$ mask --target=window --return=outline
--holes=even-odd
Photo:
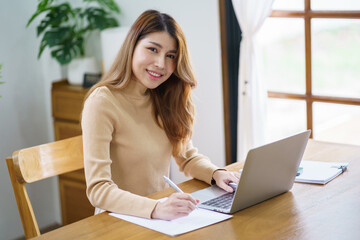
[[[307,128],[312,130],[313,139],[360,145],[360,22],[360,0],[291,0],[275,0],[270,18],[266,20],[258,36],[258,40],[262,47],[264,59],[264,69],[268,91],[268,115],[269,141],[281,138]]]

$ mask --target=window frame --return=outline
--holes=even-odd
[[[311,0],[304,0],[304,11],[294,10],[273,10],[269,17],[276,18],[300,18],[304,19],[305,39],[305,81],[306,87],[305,94],[296,94],[288,92],[284,92],[268,91],[268,98],[291,99],[302,100],[306,102],[306,122],[307,128],[312,130],[310,138],[313,138],[313,102],[322,102],[336,104],[355,105],[360,106],[360,98],[354,98],[338,97],[326,95],[316,95],[312,94],[312,70],[311,35],[311,20],[316,18],[339,19],[360,19],[360,11],[314,10],[311,9]],[[227,47],[226,20],[226,4],[229,4],[229,0],[219,0],[220,29],[221,39],[222,67],[223,89],[224,119],[225,140],[226,160],[226,164],[232,163],[231,154],[231,141],[230,106],[231,102],[229,100],[229,68]]]
[[[324,10],[311,10],[311,0],[304,0],[304,11],[280,10],[273,10],[269,17],[276,18],[304,18],[305,40],[305,67],[306,75],[305,73],[306,89],[305,94],[298,94],[272,91],[268,91],[268,98],[291,99],[303,100],[306,101],[307,124],[307,128],[312,130],[310,138],[313,138],[313,102],[321,102],[337,104],[354,105],[360,106],[360,98],[354,98],[338,97],[326,95],[316,95],[312,94],[312,72],[311,31],[311,20],[316,18],[339,19],[360,19],[360,11],[346,11]]]

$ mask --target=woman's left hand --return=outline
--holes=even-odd
[[[234,191],[233,188],[228,185],[231,181],[232,182],[238,185],[240,177],[240,173],[238,172],[234,172],[223,170],[218,170],[213,173],[213,178],[216,182],[217,186],[218,186],[228,192],[230,192],[230,193]]]

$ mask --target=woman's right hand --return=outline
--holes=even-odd
[[[190,194],[184,193],[172,193],[174,194],[170,195],[168,199],[163,202],[158,202],[153,211],[151,215],[151,218],[155,219],[170,220],[189,215],[196,207],[197,203],[198,205],[199,200],[193,198]]]

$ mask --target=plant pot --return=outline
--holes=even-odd
[[[98,73],[100,72],[96,63],[95,57],[86,57],[82,58],[78,58],[74,59],[69,63],[68,68],[68,80],[69,84],[77,85],[81,85],[83,84],[84,74],[87,73]]]

